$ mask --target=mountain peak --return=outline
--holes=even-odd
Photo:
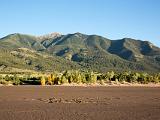
[[[41,40],[48,39],[53,39],[61,36],[63,35],[57,32],[54,32],[52,33],[40,36],[36,37]]]
[[[83,33],[77,32],[73,34],[81,35]]]

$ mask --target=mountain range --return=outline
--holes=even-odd
[[[14,33],[16,34],[11,34],[4,37],[0,39],[0,71],[2,72],[6,71],[10,72],[29,71],[45,71],[49,72],[54,71],[59,71],[75,69],[86,70],[91,70],[99,72],[104,72],[112,70],[119,71],[137,71],[156,72],[160,72],[160,48],[154,45],[148,41],[137,40],[129,38],[125,38],[117,40],[111,40],[101,36],[97,35],[89,35],[78,33],[63,35],[58,33],[54,33],[42,36],[37,36]]]

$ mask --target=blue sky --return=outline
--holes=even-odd
[[[22,33],[36,35],[41,35],[53,32],[59,32],[63,34],[71,33],[80,32],[88,34],[97,34],[112,39],[118,39],[122,38],[127,37],[144,40],[148,40],[160,47],[160,0],[0,0],[0,37],[13,33]]]

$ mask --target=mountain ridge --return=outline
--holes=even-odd
[[[160,72],[160,48],[147,41],[136,40],[131,38],[125,38],[117,40],[111,40],[107,38],[97,35],[88,35],[77,32],[77,33],[63,35],[58,33],[54,33],[42,36],[36,36],[24,34],[17,33],[8,35],[0,39],[0,53],[3,58],[4,59],[0,58],[0,66],[4,65],[8,67],[12,66],[16,68],[36,70],[42,71],[51,70],[49,71],[55,70],[59,70],[59,71],[63,70],[72,69],[82,69],[98,71],[105,72],[109,70],[114,70],[114,69],[122,71],[127,70],[139,71]],[[22,53],[25,51],[19,51],[20,48],[24,48],[35,51],[34,54],[37,58],[29,57],[24,56],[20,58],[19,54],[28,54],[28,56],[32,53]],[[51,60],[41,57],[46,55],[52,56]],[[32,61],[32,65],[26,64],[26,60]],[[62,61],[56,65],[55,64],[58,59]],[[12,55],[13,51],[17,51],[19,53]],[[8,58],[3,54],[7,54],[10,59],[2,60]],[[22,60],[22,65],[16,62]],[[42,54],[39,57],[38,54]],[[40,59],[43,59],[41,63]],[[33,61],[37,60],[37,63]],[[70,64],[64,64],[68,62]]]

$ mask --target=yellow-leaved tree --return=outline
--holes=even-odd
[[[43,75],[41,78],[41,85],[45,85],[45,77]]]
[[[47,83],[48,85],[52,85],[53,83],[52,82],[52,78],[50,74],[48,77],[48,82]]]

